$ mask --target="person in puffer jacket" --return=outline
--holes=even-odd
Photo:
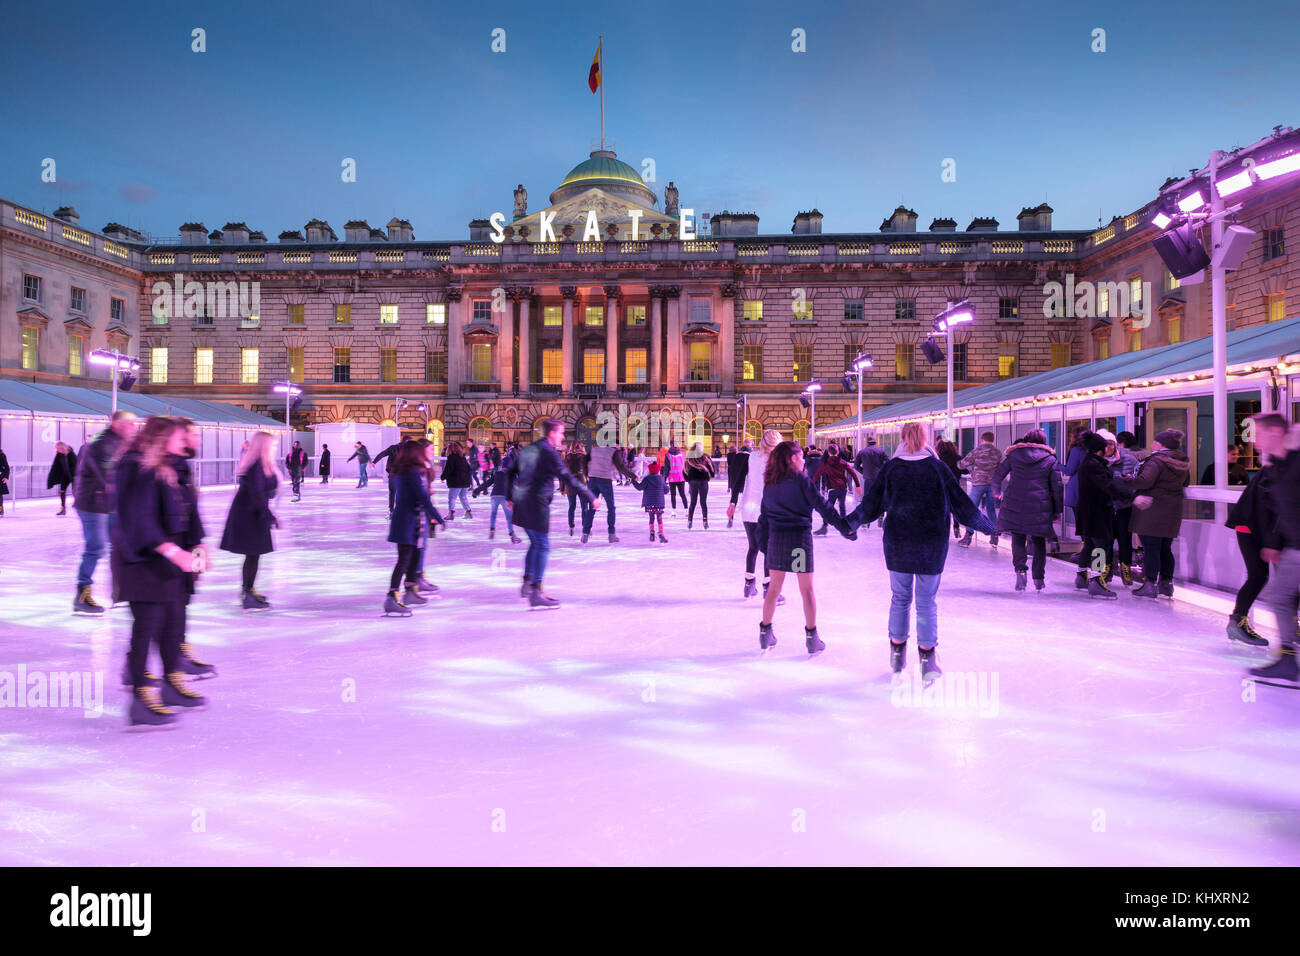
[[[1132,586],[1132,537],[1131,524],[1132,508],[1130,503],[1115,501],[1114,530],[1118,543],[1117,560],[1120,576],[1125,587]],[[1107,443],[1104,456],[1114,477],[1128,479],[1137,474],[1140,464],[1136,456],[1105,428],[1096,431]]]
[[[1275,615],[1279,634],[1279,656],[1271,664],[1250,669],[1250,675],[1264,680],[1300,686],[1300,670],[1297,659],[1297,611],[1300,606],[1300,425],[1286,429],[1285,419],[1275,413],[1256,415],[1256,446],[1264,455],[1270,478],[1266,493],[1270,519],[1262,528],[1260,557],[1271,565],[1268,584],[1262,596]]]
[[[831,444],[819,467],[811,476],[814,487],[826,489],[828,502],[834,507],[837,503],[841,517],[845,517],[846,509],[845,504],[850,480],[855,488],[861,486],[856,471],[840,455],[838,446]],[[824,519],[822,525],[814,534],[821,535],[828,535],[828,526]]]
[[[995,436],[993,432],[983,432],[979,445],[959,461],[958,469],[969,471],[970,490],[969,496],[977,508],[982,506],[991,524],[997,524],[997,509],[992,478],[994,471],[1002,461],[1003,453],[995,445]],[[963,547],[969,547],[973,540],[974,531],[968,528],[965,537],[958,543]],[[999,539],[996,531],[990,538],[991,546],[997,548]]]
[[[498,510],[504,511],[507,530],[511,543],[521,543],[514,529],[512,514],[513,475],[511,470],[518,453],[518,445],[512,444],[506,454],[493,469],[489,470],[484,479],[473,491],[474,498],[490,489],[491,508],[489,526],[489,540],[494,539]]]
[[[1027,544],[1033,548],[1032,571],[1036,591],[1044,590],[1047,547],[1046,541],[1063,509],[1063,484],[1058,460],[1042,429],[1033,429],[1009,448],[990,478],[995,489],[1001,490],[1002,504],[998,511],[997,530],[1012,535],[1012,562],[1016,577],[1016,591],[1025,591],[1026,574],[1029,569]]]
[[[762,435],[758,447],[750,452],[745,483],[739,495],[738,504],[730,504],[727,512],[729,520],[733,518],[738,507],[748,543],[743,598],[748,598],[759,593],[755,581],[755,568],[758,553],[764,549],[758,537],[758,523],[761,511],[767,461],[772,451],[782,440],[780,432],[768,429]],[[763,591],[765,596],[768,590],[770,574],[767,559],[764,555]]]
[[[1131,529],[1142,541],[1145,584],[1131,593],[1141,597],[1173,596],[1174,559],[1172,541],[1180,531],[1185,494],[1184,489],[1190,482],[1191,473],[1189,457],[1181,449],[1184,433],[1176,429],[1165,429],[1154,437],[1154,450],[1141,465],[1136,475],[1125,483],[1138,495],[1133,502]]]
[[[653,542],[655,538],[655,523],[658,522],[658,538],[661,543],[667,543],[663,525],[663,515],[667,485],[656,462],[652,461],[648,465],[648,474],[643,478],[633,480],[633,486],[642,492],[642,506],[648,515],[649,525],[649,540]]]

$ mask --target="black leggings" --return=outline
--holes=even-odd
[[[415,544],[398,544],[397,560],[390,579],[390,590],[395,591],[401,587],[404,576],[408,584],[415,583],[415,564],[420,548]]]
[[[1046,552],[1046,539],[1042,536],[1036,535],[1028,536],[1024,534],[1012,532],[1012,551],[1013,569],[1018,572],[1023,573],[1028,569],[1028,551],[1032,547],[1032,564],[1033,580],[1038,581],[1043,581],[1045,576]]]
[[[1233,617],[1242,617],[1246,616],[1268,580],[1270,566],[1261,558],[1259,542],[1250,534],[1237,532],[1237,540],[1247,572],[1247,577],[1237,594]]]
[[[748,542],[748,548],[746,558],[746,576],[752,576],[755,571],[757,556],[760,550],[760,543],[758,539],[758,522],[743,522]],[[770,576],[766,553],[764,553],[763,570],[763,578],[766,583]]]
[[[1132,508],[1119,508],[1114,511],[1114,528],[1118,544],[1118,559],[1121,564],[1131,565],[1133,552],[1130,524],[1132,513]]]
[[[569,501],[568,518],[568,522],[571,529],[575,528],[575,510],[578,510],[583,524],[586,525],[586,512],[591,506],[587,504],[586,499],[580,497],[576,491],[570,489],[566,492]],[[579,502],[581,502],[581,507],[579,508]]]
[[[62,483],[59,487],[59,495],[62,509],[66,510],[66,498],[68,485]]]
[[[242,571],[242,586],[245,591],[251,591],[253,588],[260,561],[260,555],[255,554],[245,555]]]
[[[1077,564],[1080,570],[1086,572],[1091,569],[1095,551],[1099,550],[1104,553],[1105,565],[1107,570],[1112,569],[1114,562],[1114,543],[1113,538],[1109,540],[1096,537],[1083,536],[1083,546],[1078,557]]]
[[[680,493],[682,506],[686,507],[688,503],[686,489],[684,480],[679,482],[668,482],[671,498],[671,505],[675,510],[677,506],[677,498]]]
[[[137,688],[146,686],[145,674],[150,643],[157,643],[165,675],[180,670],[181,646],[185,638],[186,616],[186,604],[183,599],[163,602],[130,602],[133,619],[130,647],[127,660],[133,686]]]
[[[707,479],[689,481],[690,500],[688,512],[688,520],[692,519],[698,501],[704,521],[707,521],[707,505],[708,483]]]
[[[1143,566],[1145,579],[1150,582],[1165,582],[1172,583],[1174,572],[1174,557],[1172,549],[1172,538],[1139,535],[1143,548]]]

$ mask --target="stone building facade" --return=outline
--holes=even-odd
[[[973,302],[978,319],[957,332],[954,360],[958,388],[1091,360],[1113,352],[1208,334],[1208,285],[1176,289],[1151,245],[1153,203],[1098,230],[1057,230],[1046,204],[1021,210],[1013,230],[979,218],[960,231],[952,219],[936,219],[919,231],[917,213],[900,206],[873,233],[822,234],[819,211],[800,212],[788,234],[762,233],[755,213],[715,213],[710,236],[681,236],[684,208],[670,182],[662,202],[632,167],[599,150],[565,176],[543,209],[529,213],[524,186],[515,189],[513,209],[471,222],[469,240],[416,241],[410,223],[395,218],[381,231],[360,220],[346,223],[342,240],[324,220],[281,233],[274,244],[240,221],[210,232],[200,222],[183,225],[179,242],[153,243],[117,227],[86,235],[74,224],[4,203],[0,223],[4,271],[2,375],[24,374],[9,330],[26,321],[76,328],[84,314],[90,345],[115,337],[142,357],[145,389],[237,403],[271,415],[284,414],[272,383],[288,379],[305,390],[295,424],[351,419],[429,429],[435,439],[527,440],[544,417],[559,417],[585,435],[601,412],[701,415],[711,443],[734,442],[738,429],[776,428],[802,438],[811,415],[799,399],[810,378],[822,380],[816,418],[826,422],[853,414],[857,398],[839,387],[847,363],[861,351],[871,352],[875,364],[864,380],[864,408],[900,401],[944,388],[946,366],[929,364],[920,351],[936,313],[960,298]],[[1276,319],[1299,294],[1296,265],[1284,255],[1285,233],[1300,228],[1300,186],[1285,181],[1252,197],[1240,220],[1261,232],[1250,258],[1228,283],[1235,325]],[[1122,316],[1048,315],[1049,288],[1067,277],[1098,283],[1150,282],[1159,307],[1147,329]],[[39,303],[40,316],[24,311],[21,274],[46,274],[56,300]],[[44,339],[40,375],[66,378],[67,358],[58,333]],[[89,313],[71,312],[61,290],[97,269]],[[118,324],[101,313],[99,299],[121,293],[130,313]]]

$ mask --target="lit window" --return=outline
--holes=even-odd
[[[304,380],[304,347],[287,347],[286,352],[286,361],[288,372],[288,381],[301,384]]]
[[[1071,365],[1071,344],[1067,342],[1063,343],[1062,342],[1051,343],[1051,369],[1057,369]]]
[[[1178,289],[1181,285],[1181,281],[1177,278],[1173,276],[1172,272],[1167,269],[1165,270],[1164,287],[1165,291],[1168,292]]]
[[[240,380],[241,384],[257,384],[259,369],[259,350],[255,348],[242,348],[241,353],[241,363]]]
[[[563,306],[547,306],[543,308],[543,325],[547,327],[561,327],[563,324]]]
[[[425,376],[426,383],[433,384],[447,384],[447,352],[442,349],[431,349],[426,351]]]
[[[745,436],[755,443],[760,442],[763,429],[762,422],[756,419],[749,419],[745,425]]]
[[[155,301],[151,310],[152,324],[154,325],[161,326],[169,324],[170,317],[169,310],[169,302],[167,297],[161,297]]]
[[[742,309],[743,321],[761,321],[763,317],[763,304],[762,300],[744,300]]]
[[[39,302],[41,301],[42,285],[41,277],[24,274],[23,279],[24,299]]]
[[[39,347],[40,329],[25,326],[22,331],[22,367],[26,370],[37,370],[39,362]]]
[[[1143,299],[1142,293],[1143,287],[1141,276],[1139,275],[1130,278],[1128,282],[1129,288],[1129,298],[1130,314],[1136,314],[1141,311]]]
[[[812,345],[794,345],[793,350],[793,362],[792,367],[793,383],[812,381]]]
[[[690,347],[691,379],[695,381],[712,381],[711,358],[711,344],[707,342],[692,342]]]
[[[811,300],[804,298],[797,298],[792,301],[793,319],[796,321],[812,321],[813,317],[813,309]]]
[[[336,304],[334,308],[334,319],[336,324],[351,324],[351,308],[350,304]]]
[[[588,383],[600,383],[604,382],[605,354],[604,349],[583,349],[583,382]]]
[[[998,373],[1000,379],[1013,378],[1018,376],[1018,348],[1014,351],[1005,351],[999,356],[998,363]]]
[[[808,435],[810,428],[810,422],[804,418],[795,422],[793,428],[793,439],[801,445],[806,446],[808,439]]]
[[[629,305],[626,310],[627,314],[626,324],[630,326],[644,326],[646,323],[646,305]]]
[[[446,305],[442,303],[428,303],[426,306],[426,324],[446,325]]]
[[[1110,357],[1110,342],[1108,338],[1103,338],[1098,340],[1097,355],[1098,359],[1106,359]]]
[[[291,324],[300,325],[305,324],[305,306],[302,304],[289,304],[287,311],[287,324]]]
[[[168,349],[164,347],[156,347],[151,349],[150,371],[150,381],[154,384],[165,384],[168,379]]]
[[[78,312],[85,312],[86,290],[78,287],[71,287],[70,294],[70,310]]]
[[[1128,352],[1134,352],[1142,350],[1142,335],[1140,330],[1133,330],[1129,336],[1129,343]]]
[[[1100,317],[1108,317],[1110,314],[1110,284],[1106,283],[1099,283],[1097,293],[1097,315]]]
[[[744,345],[742,349],[743,357],[743,368],[742,381],[762,381],[762,345]]]
[[[1286,309],[1285,296],[1280,293],[1267,296],[1267,320],[1270,322],[1280,321],[1286,318]]]
[[[397,350],[393,348],[381,348],[379,352],[380,378],[381,382],[389,383],[397,381]]]
[[[1017,320],[1019,317],[1019,297],[999,297],[999,320]]]
[[[542,354],[542,384],[562,384],[562,349],[543,349]]]
[[[493,364],[492,360],[493,346],[487,343],[476,343],[472,345],[471,362],[471,381],[487,382],[493,380]]]
[[[914,320],[916,316],[915,307],[916,303],[914,298],[895,298],[895,321],[909,321]]]
[[[604,326],[604,306],[587,306],[584,311],[584,324],[588,326]]]
[[[472,419],[468,426],[468,436],[472,442],[482,445],[490,444],[493,440],[492,422],[486,417],[480,416]]]
[[[1181,318],[1175,317],[1169,320],[1167,324],[1168,336],[1169,344],[1176,344],[1182,341],[1181,330]]]
[[[380,324],[398,324],[398,305],[394,304],[384,304],[380,306]]]
[[[333,382],[338,383],[350,383],[350,347],[335,347],[334,352],[334,363]]]
[[[211,384],[213,379],[213,349],[209,347],[201,347],[194,350],[194,373],[193,378],[194,384]]]
[[[630,348],[625,350],[625,380],[630,383],[645,383],[647,379],[647,356],[645,348]]]
[[[907,343],[896,343],[895,348],[895,381],[909,381],[913,378],[912,345]]]
[[[859,299],[850,299],[844,301],[844,312],[843,317],[845,321],[862,321],[864,318],[864,301]]]
[[[84,367],[85,337],[73,334],[69,339],[69,375],[80,376],[85,374]]]

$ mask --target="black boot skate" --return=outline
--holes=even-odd
[[[427,599],[431,600],[440,598],[439,588],[434,584],[426,579],[423,572],[417,572],[416,584],[420,590],[421,595]]]
[[[614,532],[610,532],[608,536],[608,541],[612,544],[619,543],[619,538]]]
[[[490,529],[489,532],[489,540],[494,540],[495,536],[495,529]]]
[[[1256,632],[1252,627],[1247,616],[1238,616],[1234,614],[1230,618],[1227,628],[1227,634],[1230,640],[1234,640],[1252,646],[1268,646],[1268,641]]]
[[[75,614],[99,615],[104,613],[105,609],[93,600],[90,585],[79,588],[73,608]]]
[[[1076,572],[1074,584],[1075,588],[1079,590],[1085,590],[1089,588],[1087,572],[1082,569]]]
[[[820,638],[816,626],[811,629],[805,628],[805,640],[807,651],[810,656],[818,654],[824,650],[826,645]]]
[[[1158,591],[1155,582],[1150,581],[1146,581],[1139,587],[1131,592],[1135,597],[1145,597],[1154,598],[1158,597]]]
[[[906,652],[907,646],[906,642],[900,643],[896,642],[890,639],[890,659],[891,671],[895,674],[899,674],[905,669],[906,663]]]
[[[1027,574],[1023,571],[1015,571],[1015,591],[1020,592],[1026,591],[1027,587]]]
[[[510,534],[510,542],[513,544],[519,544],[522,540],[512,531]]]
[[[162,726],[175,723],[178,719],[177,715],[163,704],[158,687],[148,686],[135,689],[128,715],[129,726],[145,725],[150,726]]]
[[[387,594],[383,607],[383,616],[394,616],[407,617],[412,616],[412,612],[401,600],[396,590],[390,590]]]
[[[542,588],[542,581],[534,583],[529,594],[530,609],[553,609],[560,607],[560,602],[546,594]]]
[[[755,579],[751,577],[745,577],[744,586],[743,598],[747,599],[758,594],[758,590]]]
[[[1297,663],[1296,648],[1292,643],[1281,646],[1279,658],[1267,665],[1249,669],[1250,675],[1263,681],[1295,685],[1300,686],[1300,667]]]
[[[1091,578],[1088,583],[1087,590],[1089,596],[1092,597],[1108,599],[1117,599],[1118,595],[1108,587],[1105,579],[1105,575],[1098,575]]]
[[[1157,592],[1158,596],[1172,598],[1174,597],[1174,591],[1172,581],[1166,580],[1160,580],[1157,584]]]
[[[183,672],[178,671],[167,674],[160,689],[161,702],[168,707],[174,707],[197,708],[205,706],[207,702],[206,698],[188,689]]]
[[[525,574],[523,577],[520,592],[520,598],[528,598],[531,588],[531,580],[529,576]]]
[[[217,672],[215,666],[197,659],[193,654],[191,643],[181,643],[181,649],[180,670],[188,676],[202,679],[217,677]]]
[[[588,542],[590,535],[587,531],[581,534],[581,543],[585,544]]]
[[[917,648],[920,657],[923,683],[927,686],[943,674],[937,662],[937,648]]]
[[[131,689],[134,685],[129,666],[129,662],[124,662],[121,677],[121,686]],[[158,687],[162,684],[161,679],[154,675],[146,669],[144,678],[146,686]]]
[[[658,541],[661,543],[668,543],[668,540],[661,529],[658,534]]]
[[[417,584],[408,584],[405,588],[405,592],[402,599],[404,604],[409,607],[422,606],[429,604],[429,600],[421,595]]]
[[[243,612],[258,612],[270,610],[270,605],[262,596],[252,589],[242,591],[241,604]]]
[[[766,599],[770,583],[765,582],[762,587],[763,598]],[[777,597],[776,605],[781,607],[785,602],[785,596],[782,594]]]
[[[965,548],[969,548],[973,541],[973,532],[969,532],[958,542],[958,546]]]
[[[777,642],[772,625],[760,623],[760,651],[766,651],[776,646]]]
[[[1133,583],[1133,578],[1131,565],[1126,563],[1121,562],[1119,565],[1119,570],[1121,581],[1125,587],[1131,587]]]

